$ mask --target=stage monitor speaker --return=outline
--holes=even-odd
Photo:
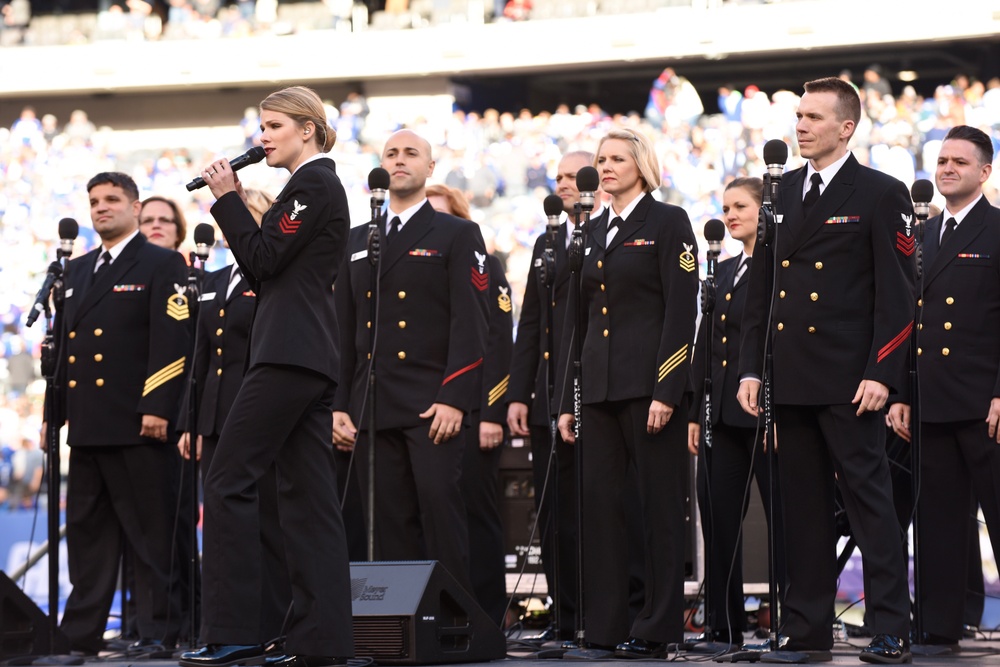
[[[447,570],[438,561],[414,561],[410,562],[359,562],[351,564],[351,579],[355,652],[357,657],[369,657],[382,665],[411,665],[482,662],[506,658],[506,641],[503,633]]]
[[[57,630],[55,640],[56,646],[50,647],[49,619],[30,598],[4,573],[0,571],[0,661],[8,660],[13,658],[32,655],[69,654],[69,643],[65,636]]]

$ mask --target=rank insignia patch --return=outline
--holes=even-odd
[[[489,285],[489,278],[488,274],[479,272],[476,267],[471,267],[471,280],[474,287],[480,291],[485,291]]]
[[[691,244],[684,243],[683,245],[685,249],[680,255],[680,268],[688,272],[693,272],[696,267],[696,261],[691,251],[695,247]]]
[[[174,283],[174,288],[176,293],[168,298],[166,310],[166,314],[175,320],[182,321],[189,318],[188,299],[186,295],[186,286]]]
[[[915,246],[916,240],[912,237],[908,237],[903,231],[896,231],[896,248],[904,255],[909,257],[915,252],[916,244]]]
[[[499,286],[500,293],[498,297],[498,306],[502,312],[509,313],[512,309],[512,304],[511,299],[508,293],[509,288],[503,286]]]
[[[290,235],[296,233],[302,221],[295,219],[286,212],[282,217],[279,223],[279,227],[282,233]]]

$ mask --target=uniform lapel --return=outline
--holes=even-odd
[[[985,197],[980,197],[978,203],[971,209],[962,222],[954,231],[950,238],[940,248],[929,267],[925,283],[930,283],[957,255],[959,251],[965,248],[982,233],[986,225],[986,213],[991,205]]]
[[[821,196],[806,217],[802,217],[802,202],[801,189],[806,169],[802,168],[797,175],[798,190],[791,192],[792,183],[788,184],[790,189],[782,188],[782,192],[788,195],[782,201],[788,205],[794,207],[798,215],[790,219],[799,221],[798,226],[793,229],[791,243],[787,251],[782,251],[780,255],[784,258],[793,253],[807,240],[819,231],[826,220],[839,210],[855,190],[854,181],[859,166],[857,160],[851,155],[824,190]]]
[[[590,226],[589,235],[596,245],[602,249],[606,248],[606,244],[607,226],[609,217],[609,209],[605,208],[599,217],[590,221]]]
[[[147,239],[139,233],[127,245],[106,271],[99,277],[93,280],[80,301],[73,320],[68,324],[72,329],[82,316],[110,291],[111,287],[116,284],[137,261],[137,254],[141,246],[145,244]],[[103,250],[99,247],[94,253],[100,254]],[[92,276],[86,276],[85,278],[89,283]]]
[[[609,253],[616,248],[620,246],[627,240],[634,237],[639,233],[643,226],[652,201],[651,195],[646,194],[637,204],[628,218],[621,224],[619,229],[612,240],[608,245],[607,250]]]
[[[922,257],[924,278],[928,275],[940,248],[939,243],[940,231],[942,223],[942,216],[938,215],[928,220],[924,232],[924,236],[922,248]]]
[[[381,262],[381,274],[384,275],[388,271],[422,238],[431,230],[431,225],[435,212],[428,201],[404,224],[395,237],[391,245],[383,254]],[[391,220],[393,215],[390,210],[387,214],[387,219]]]

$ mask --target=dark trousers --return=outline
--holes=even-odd
[[[346,531],[349,557],[352,562],[368,560],[368,544],[367,523],[361,496],[359,477],[359,470],[367,466],[367,461],[355,456],[353,452],[346,452],[335,449],[334,454],[337,470],[337,482],[340,495],[341,509]]]
[[[585,405],[582,413],[583,441],[584,583],[586,634],[588,640],[599,645],[614,645],[631,635],[654,642],[680,642],[683,638],[685,555],[685,506],[688,482],[687,423],[684,408],[678,408],[664,429],[652,436],[646,432],[650,398]],[[643,524],[643,548],[645,552],[645,604],[629,627],[629,548],[626,525],[625,485],[629,466],[634,464]]]
[[[530,433],[535,499],[542,552],[542,564],[551,599],[558,605],[560,632],[571,633],[575,627],[577,591],[578,539],[575,453],[572,446],[565,443],[556,431],[555,437],[556,462],[552,467],[552,435],[548,427],[531,426]]]
[[[785,533],[787,587],[781,632],[789,637],[790,649],[829,650],[833,645],[832,629],[837,580],[834,484],[838,485],[854,537],[860,547],[866,576],[866,614],[871,632],[908,637],[910,604],[902,533],[897,522],[892,499],[892,487],[884,442],[885,435],[884,414],[868,412],[856,417],[857,407],[849,404],[828,406],[776,406],[778,452],[781,460],[779,471]]]
[[[407,429],[388,429],[377,431],[375,474],[375,547],[377,560],[420,560],[433,559],[439,561],[467,591],[472,591],[469,574],[468,535],[466,512],[460,489],[460,480],[467,428],[461,429],[458,435],[436,446],[428,436],[429,422]],[[362,432],[359,438],[356,462],[363,461],[363,468],[358,468],[359,477],[362,481],[362,500],[367,504],[368,494],[367,479],[368,441],[367,432]]]
[[[751,476],[755,478],[767,517],[770,494],[768,463],[763,444],[763,429],[736,427],[720,423],[713,427],[713,445],[711,449],[702,446],[698,464],[698,497],[704,537],[709,580],[706,595],[710,612],[705,623],[715,632],[728,632],[734,638],[747,629],[743,589],[743,544],[741,528],[748,509]],[[778,491],[773,529],[775,549],[775,562],[779,588],[784,589],[783,524],[781,517],[780,493]]]
[[[959,594],[966,589],[970,571],[969,546],[971,539],[978,539],[978,535],[970,535],[970,510],[974,510],[976,499],[982,509],[995,553],[1000,553],[1000,454],[997,443],[989,438],[985,421],[922,424],[921,471],[919,505],[919,539],[922,580],[920,605],[924,631],[957,641],[961,638],[966,606],[966,595]]]
[[[272,464],[276,466],[278,514],[292,596],[292,609],[285,647],[290,655],[353,656],[352,617],[349,564],[332,451],[332,399],[336,384],[323,376],[298,367],[258,365],[248,371],[223,429],[205,484],[203,624],[202,641],[214,644],[258,644],[270,638],[261,636],[261,596],[263,571],[260,557],[260,514],[258,484]]]
[[[470,579],[474,596],[479,604],[499,627],[503,627],[507,604],[505,554],[502,522],[499,509],[499,468],[502,445],[488,450],[481,449],[479,436],[480,412],[471,412],[462,465],[461,492],[465,504],[468,523]]]
[[[181,460],[175,447],[162,443],[124,446],[74,447],[71,454],[66,509],[68,564],[73,589],[67,601],[61,627],[74,649],[93,651],[103,649],[103,636],[117,583],[123,544],[127,542],[133,560],[135,585],[136,625],[140,636],[169,644],[176,641],[181,626],[180,570],[172,540],[174,534]]]
[[[276,467],[272,464],[257,483],[259,509],[260,547],[262,570],[268,574],[261,579],[260,636],[266,640],[281,635],[292,597],[279,522]],[[218,443],[218,437],[203,437],[201,462],[203,479],[207,479]]]

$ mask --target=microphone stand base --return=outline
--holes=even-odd
[[[913,656],[932,656],[953,655],[962,652],[960,647],[957,643],[953,645],[943,644],[913,644],[910,649]]]
[[[684,650],[693,653],[707,655],[725,655],[740,650],[740,646],[730,643],[713,641],[695,640],[696,641],[685,642],[680,646]]]

